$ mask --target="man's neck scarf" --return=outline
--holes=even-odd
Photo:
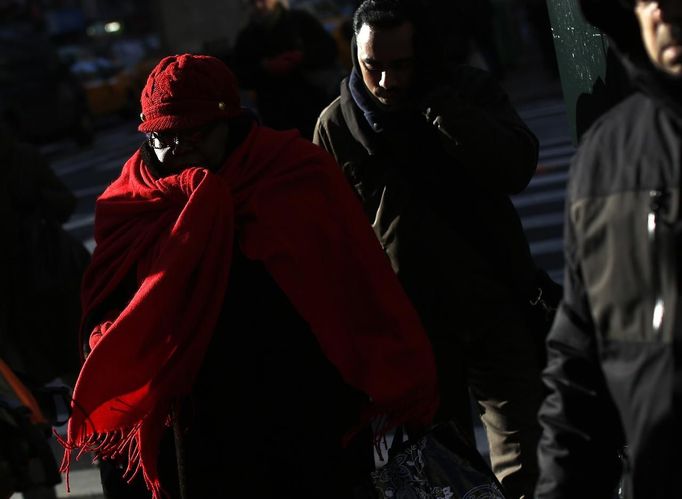
[[[402,131],[413,129],[415,123],[421,124],[423,118],[413,109],[409,108],[403,108],[393,109],[383,104],[373,97],[367,88],[358,69],[353,68],[348,79],[348,88],[352,98],[356,105],[361,110],[366,121],[375,133]]]
[[[68,472],[71,451],[90,452],[101,458],[127,457],[129,480],[140,470],[155,499],[162,495],[156,463],[161,436],[173,402],[190,393],[223,305],[235,241],[248,258],[261,261],[304,319],[308,322],[323,351],[348,384],[366,393],[372,401],[359,423],[384,414],[392,426],[407,422],[429,423],[437,404],[435,368],[431,348],[417,316],[397,281],[361,207],[333,159],[321,149],[298,137],[297,133],[255,127],[217,173],[194,167],[164,178],[153,178],[138,152],[125,163],[122,173],[97,200],[95,230],[96,247],[82,287],[84,318],[98,310],[131,272],[137,273],[137,290],[123,309],[100,315],[108,319],[96,326],[91,342],[93,349],[83,364],[74,393],[62,469]]]

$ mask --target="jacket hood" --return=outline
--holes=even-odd
[[[610,43],[626,69],[634,86],[664,103],[678,114],[682,116],[682,79],[671,76],[655,68],[648,56],[642,40],[639,23],[634,12],[635,0],[579,0],[583,15],[588,22],[602,31],[609,39]]]
[[[631,63],[641,68],[653,69],[646,54],[640,33],[639,25],[634,12],[634,0],[579,0],[582,12],[586,20],[606,34],[621,56]]]

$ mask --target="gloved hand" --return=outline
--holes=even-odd
[[[464,102],[453,88],[446,86],[438,86],[424,93],[423,97],[416,102],[417,109],[429,124],[433,126],[446,138],[456,146],[459,142],[455,136],[455,132],[448,127],[448,118],[452,118],[463,111],[465,107]]]
[[[274,57],[266,59],[261,63],[266,72],[274,76],[282,76],[291,73],[294,69],[300,65],[303,60],[303,53],[299,50],[294,50],[290,51],[284,52]]]

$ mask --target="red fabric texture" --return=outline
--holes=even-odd
[[[159,132],[169,130],[178,130],[198,127],[220,119],[236,116],[241,112],[239,88],[235,77],[228,67],[220,60],[211,56],[186,54],[164,57],[151,72],[141,94],[142,122],[137,129],[142,132]]]
[[[137,263],[138,290],[124,310],[105,313],[92,338],[93,349],[85,361],[75,388],[63,467],[68,472],[70,449],[82,449],[103,457],[128,455],[130,479],[140,468],[156,499],[163,494],[156,467],[159,442],[173,401],[190,392],[219,315],[227,286],[234,238],[247,257],[262,261],[299,313],[309,323],[325,354],[349,384],[370,396],[372,401],[364,419],[386,414],[390,425],[405,423],[429,424],[437,406],[436,372],[431,347],[418,318],[391,269],[358,202],[333,159],[325,151],[300,138],[297,132],[280,132],[254,126],[244,143],[229,158],[218,174],[196,167],[159,180],[152,177],[137,151],[124,166],[121,176],[97,199],[95,233],[97,245],[83,283],[83,317],[88,317],[118,286]]]

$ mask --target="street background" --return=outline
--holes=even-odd
[[[562,246],[563,207],[569,162],[575,150],[559,79],[534,31],[520,2],[499,0],[493,3],[497,6],[496,33],[503,71],[499,79],[522,118],[536,135],[540,143],[540,156],[536,174],[526,190],[513,197],[537,264],[561,283],[563,269]],[[80,2],[37,2],[62,6],[58,8],[80,12],[82,19],[75,31],[91,29],[90,34],[76,36],[67,32],[52,37],[57,48],[73,57],[72,62],[93,61],[72,47],[99,45],[100,65],[110,72],[81,66],[83,81],[92,83],[94,71],[113,80],[121,68],[151,69],[148,59],[155,62],[163,54],[209,47],[216,51],[228,50],[233,36],[226,34],[197,42],[197,34],[189,28],[169,35],[178,19],[159,27],[158,15],[154,22],[144,16],[154,17],[151,13],[167,15],[171,3],[177,8],[180,2],[169,2],[164,8],[161,2],[122,2],[115,8],[113,2],[91,0]],[[91,251],[94,247],[93,230],[95,199],[119,173],[124,162],[140,145],[144,137],[136,131],[140,83],[126,87],[126,95],[118,109],[92,111],[92,138],[84,143],[69,136],[33,139],[58,175],[78,197],[78,208],[64,227],[84,242]],[[74,465],[70,478],[71,493],[67,495],[64,482],[56,487],[58,497],[82,498],[102,498],[98,472],[87,456]],[[113,33],[114,13],[129,23],[131,35]],[[119,53],[125,53],[121,46],[127,46],[131,63],[127,65],[111,57],[111,47],[118,46]],[[480,452],[487,457],[485,438],[479,424],[477,435]],[[472,51],[471,63],[486,67],[480,55]],[[108,98],[91,99],[88,104],[101,106]],[[53,29],[58,29],[59,16],[51,13]],[[244,2],[235,0],[233,9],[244,10]],[[55,455],[61,459],[61,449],[54,443]],[[69,15],[64,14],[61,22],[68,24]],[[348,9],[339,8],[336,12],[348,14]],[[91,37],[85,45],[82,36]],[[336,24],[328,24],[332,30]]]
[[[513,72],[503,82],[523,119],[538,137],[541,146],[537,172],[530,184],[523,192],[513,198],[529,240],[532,252],[539,266],[545,269],[556,280],[561,282],[563,269],[562,244],[563,206],[568,167],[574,148],[558,81],[549,78],[529,58],[526,64]],[[123,163],[141,143],[143,137],[136,129],[136,121],[119,121],[99,131],[92,147],[81,149],[66,141],[43,145],[43,150],[51,159],[52,167],[78,196],[79,204],[77,212],[65,226],[93,249],[92,229],[95,199],[118,174]],[[70,478],[72,493],[66,494],[63,484],[57,487],[59,497],[88,498],[99,498],[101,490],[97,470],[86,460],[75,466]],[[477,432],[480,453],[488,456],[483,429],[478,425]],[[55,448],[60,456],[62,450]]]

